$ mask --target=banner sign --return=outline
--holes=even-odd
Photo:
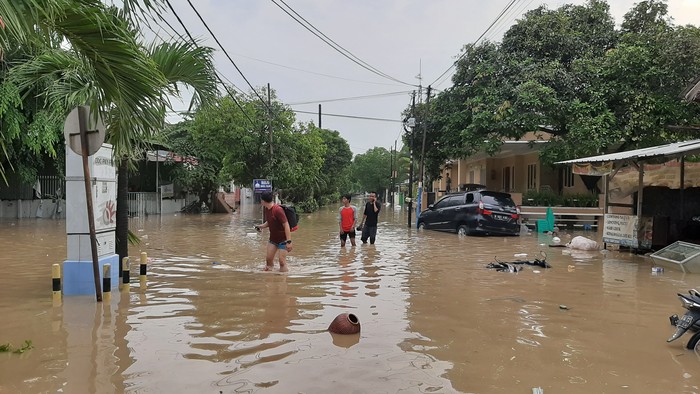
[[[174,197],[174,184],[170,183],[172,184],[165,184],[160,186],[161,190],[161,197],[164,198],[170,198]]]
[[[607,162],[605,163],[596,163],[574,164],[572,166],[572,172],[575,174],[581,175],[602,176],[611,173],[613,169],[613,162]]]
[[[255,193],[270,192],[272,192],[272,184],[270,180],[266,179],[254,179],[253,184],[253,189]]]
[[[633,215],[609,214],[605,214],[604,221],[603,240],[605,243],[618,244],[635,248],[639,247],[638,236],[638,217]]]

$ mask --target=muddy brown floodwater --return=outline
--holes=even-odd
[[[673,331],[667,316],[684,312],[675,294],[700,285],[700,276],[671,271],[652,275],[652,262],[646,257],[617,252],[579,252],[547,247],[550,237],[536,234],[517,237],[462,237],[452,234],[407,229],[405,212],[382,211],[377,244],[339,250],[335,206],[302,216],[287,274],[260,272],[267,235],[259,236],[251,228],[260,214],[258,206],[245,205],[233,215],[180,215],[131,220],[131,227],[145,243],[129,250],[137,261],[140,250],[151,257],[147,289],[138,288],[138,264],[132,270],[133,287],[129,293],[115,291],[110,302],[97,304],[92,296],[67,296],[59,307],[51,302],[51,265],[66,259],[65,222],[46,220],[5,220],[0,223],[0,342],[18,346],[30,339],[34,348],[22,354],[0,353],[0,393],[411,393],[530,393],[537,386],[547,393],[700,393],[700,356],[684,347],[689,335],[667,345],[666,340]],[[521,273],[495,272],[484,267],[495,259],[512,260],[517,252],[533,257],[546,250],[551,269],[526,266]],[[356,313],[363,328],[359,336],[333,336],[325,330],[334,317],[343,312]],[[563,233],[563,243],[572,235],[584,235],[597,239],[598,233]]]

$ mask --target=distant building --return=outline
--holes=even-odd
[[[580,176],[572,173],[571,168],[567,166],[553,167],[541,165],[540,152],[552,135],[545,132],[531,132],[526,134],[519,140],[505,140],[499,152],[492,156],[481,152],[466,158],[450,160],[441,169],[440,177],[432,183],[432,191],[437,192],[438,197],[446,191],[446,174],[450,174],[452,181],[451,187],[453,191],[459,190],[460,185],[471,184],[483,184],[490,190],[506,192],[513,194],[516,201],[526,192],[552,192],[558,194],[565,194],[586,193],[588,189]]]

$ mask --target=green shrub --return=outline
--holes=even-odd
[[[538,191],[529,191],[523,194],[522,201],[522,206],[557,206],[580,207],[598,207],[598,197],[596,194],[588,193],[582,193],[559,195],[553,192],[547,191],[542,192]]]
[[[532,206],[552,206],[563,205],[564,201],[563,197],[553,192],[549,191],[529,191],[524,193],[522,198],[523,200],[522,204]]]
[[[315,199],[313,198],[308,198],[307,200],[296,203],[295,206],[297,210],[305,213],[309,213],[317,211],[319,209],[319,205]]]

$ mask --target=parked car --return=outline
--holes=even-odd
[[[419,216],[417,223],[419,229],[429,229],[445,231],[453,231],[463,235],[472,234],[486,234],[519,235],[520,231],[519,217],[521,212],[508,193],[497,192],[485,190],[477,190],[475,191],[452,193],[445,196],[435,203],[428,206]]]

